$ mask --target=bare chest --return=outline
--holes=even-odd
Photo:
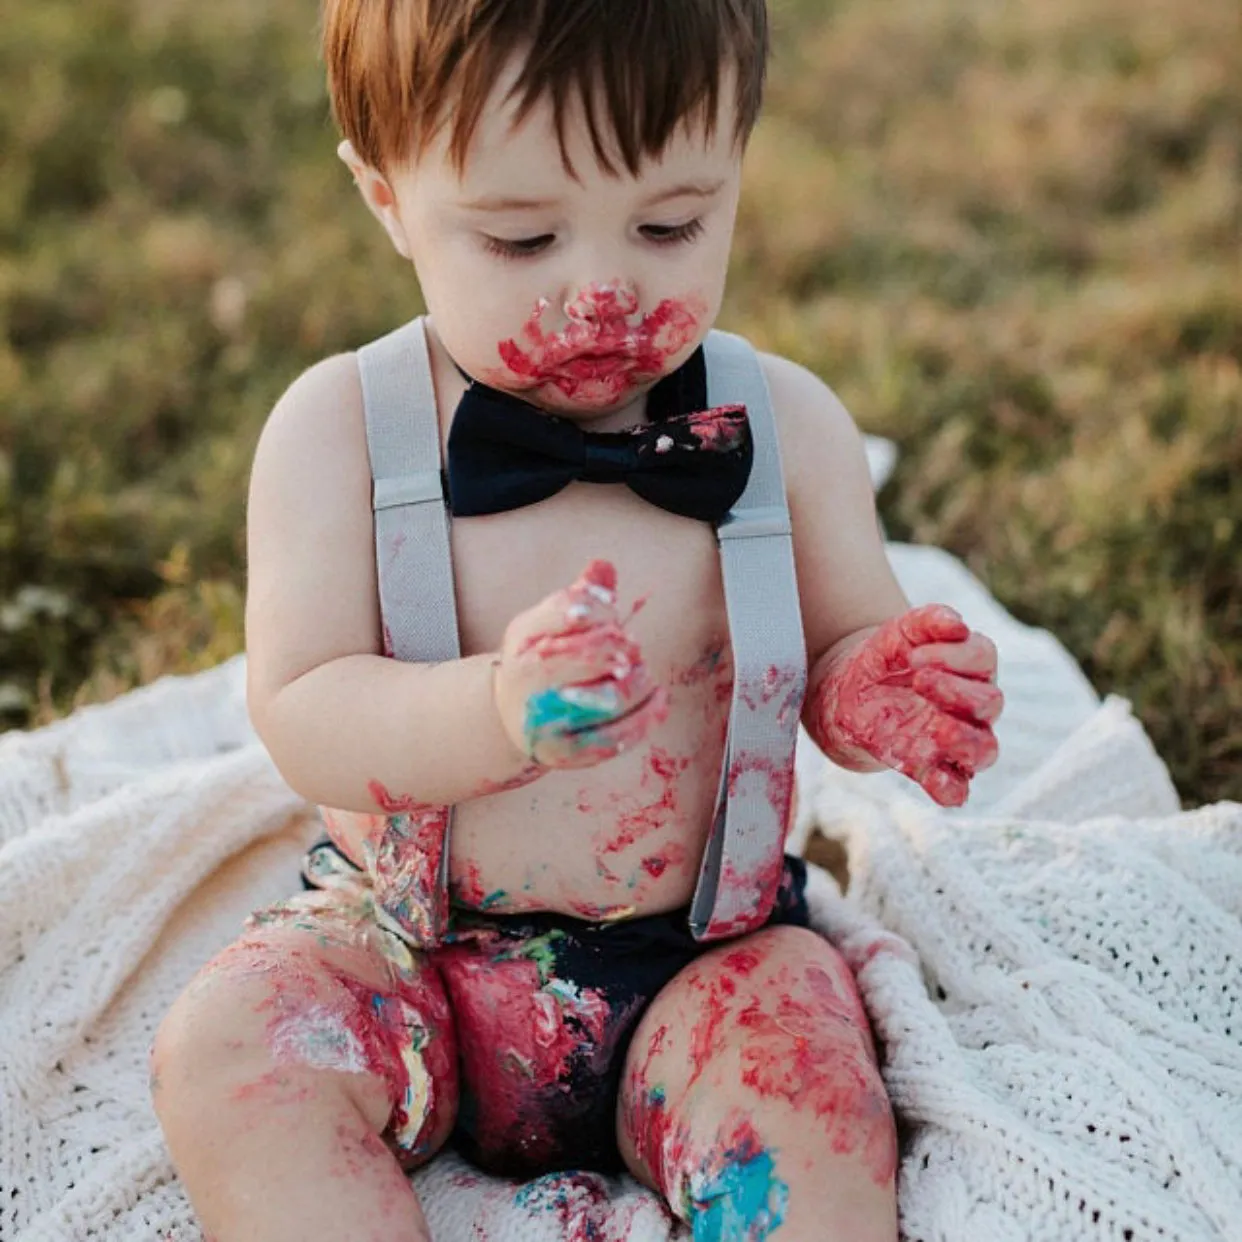
[[[453,834],[452,869],[455,895],[468,905],[502,891],[507,897],[488,908],[545,907],[591,917],[675,907],[689,899],[718,785],[732,672],[718,549],[711,526],[663,512],[620,486],[578,483],[539,505],[494,515],[456,519],[451,533],[463,655],[499,650],[509,620],[573,581],[591,559],[605,559],[616,565],[620,608],[652,674],[669,692],[669,714],[642,746],[594,768],[550,773],[528,787],[458,806]]]
[[[628,626],[654,671],[672,672],[681,661],[702,655],[704,647],[726,637],[719,557],[714,533],[707,524],[668,514],[633,495],[624,486],[577,483],[541,504],[500,514],[454,520],[451,535],[463,655],[498,649],[511,618],[573,582],[591,559],[609,560],[617,568],[620,609],[632,613]]]

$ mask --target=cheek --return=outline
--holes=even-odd
[[[496,364],[498,342],[517,335],[547,283],[531,271],[523,271],[521,263],[501,263],[470,241],[452,241],[419,256],[415,265],[424,302],[448,351],[461,368],[474,375]]]
[[[723,297],[731,249],[732,230],[722,236],[706,239],[702,255],[698,256],[694,268],[702,296],[710,305],[713,318],[718,311]]]

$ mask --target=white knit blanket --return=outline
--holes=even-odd
[[[886,1057],[886,1078],[903,1126],[900,1208],[907,1242],[1239,1241],[1242,1237],[1242,808],[1226,805],[1181,815],[1165,772],[1123,702],[1099,704],[1071,660],[1049,636],[1014,623],[955,560],[933,550],[892,547],[894,566],[915,603],[942,598],[998,640],[1009,707],[1000,729],[1003,762],[980,780],[968,813],[939,813],[899,777],[852,777],[802,753],[802,833],[814,819],[848,843],[854,882],[848,902],[816,871],[811,894],[816,924],[852,959]],[[275,773],[245,722],[240,660],[194,678],[168,680],[35,733],[0,737],[0,1238],[5,1242],[198,1242],[199,1236],[147,1101],[146,1052],[159,1018],[200,964],[236,936],[246,913],[295,889],[300,851],[317,826]],[[524,1188],[475,1176],[449,1154],[415,1177],[437,1242],[660,1241],[684,1236],[649,1193],[627,1179],[559,1175]]]

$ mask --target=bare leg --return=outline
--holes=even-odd
[[[873,1053],[865,1015],[847,965],[826,941],[804,928],[774,927],[705,954],[675,978],[653,1002],[639,1026],[628,1055],[619,1104],[619,1143],[634,1175],[663,1194],[674,1211],[691,1225],[696,1242],[896,1242],[895,1125]]]
[[[216,1242],[424,1242],[430,1237],[421,1209],[403,1171],[427,1160],[452,1129],[457,1103],[456,1052],[447,1002],[435,971],[385,934],[332,904],[335,895],[317,894],[320,912],[279,914],[215,958],[183,993],[161,1025],[152,1053],[152,1088],[156,1109],[175,1164],[207,1236]]]

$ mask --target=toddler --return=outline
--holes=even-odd
[[[842,957],[807,925],[803,863],[784,854],[798,719],[829,758],[852,769],[898,768],[944,805],[964,802],[972,775],[995,760],[995,648],[943,605],[910,609],[884,558],[860,436],[834,394],[804,369],[716,331],[746,144],[759,108],[767,49],[765,0],[325,0],[324,47],[343,156],[367,206],[416,273],[428,313],[355,353],[325,359],[296,380],[274,409],[255,454],[249,504],[248,701],[254,724],[289,785],[321,807],[326,833],[305,859],[302,892],[250,919],[244,936],[202,970],[164,1020],[153,1048],[153,1098],[176,1165],[208,1236],[218,1242],[414,1242],[430,1235],[407,1174],[450,1140],[483,1170],[520,1178],[572,1167],[628,1172],[658,1192],[699,1242],[892,1242],[896,1235],[894,1126],[858,993]]]

